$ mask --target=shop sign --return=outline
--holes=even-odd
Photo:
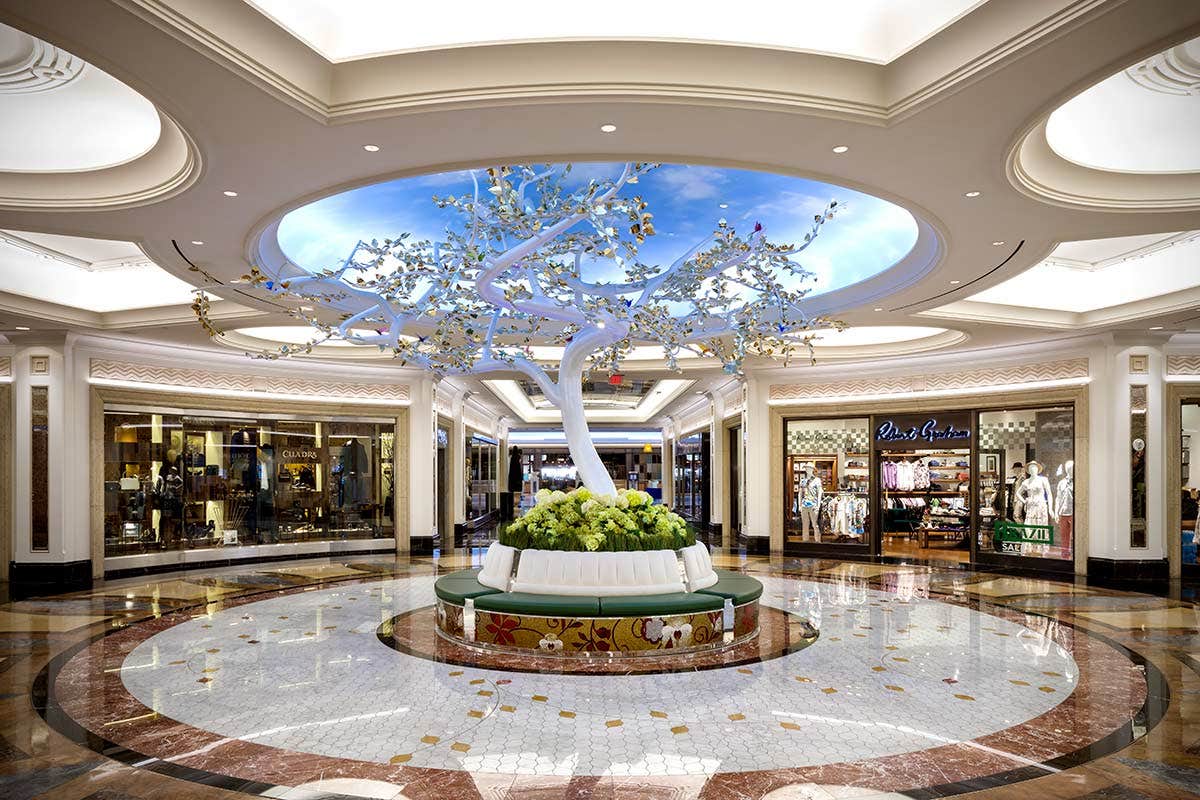
[[[1048,547],[1053,545],[1053,526],[1031,525],[1005,521],[996,524],[996,534],[1000,552],[1021,555],[1027,554],[1032,546]]]
[[[295,448],[286,448],[281,450],[281,458],[287,462],[306,462],[304,461],[316,462],[320,461],[319,451],[315,449]]]
[[[972,436],[972,416],[970,412],[952,412],[941,414],[878,416],[874,418],[874,429],[873,442],[876,449],[969,449]]]

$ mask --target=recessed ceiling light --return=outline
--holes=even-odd
[[[598,321],[595,326],[600,329],[604,329],[606,327],[606,323],[602,321]]]
[[[15,330],[20,331],[28,331],[31,329],[27,326],[15,326]]]
[[[191,244],[197,246],[201,246],[205,244],[202,240],[193,240],[192,239]]]
[[[723,209],[727,209],[730,205],[727,203],[721,203],[720,205],[719,203],[719,208]]]
[[[227,197],[238,197],[238,192],[230,190],[226,190],[222,193]]]
[[[961,284],[961,280],[952,280],[948,282],[952,285],[957,285]]]
[[[1003,241],[993,241],[991,246],[1001,246],[1005,244],[1005,242]]]
[[[1153,326],[1149,328],[1151,329],[1150,330],[1156,331],[1157,330],[1162,330],[1164,326]]]
[[[882,307],[875,307],[873,310],[876,312],[880,312],[884,311],[884,308]]]
[[[975,198],[981,195],[981,191],[977,190],[972,190],[964,193],[964,196],[968,198]]]
[[[838,154],[842,154],[848,152],[849,147],[845,145],[839,145],[832,148],[832,152]]]
[[[615,124],[607,123],[600,126],[600,131],[607,133],[612,133],[617,130],[617,126]]]
[[[373,144],[367,144],[363,145],[363,149],[368,152],[377,152],[381,149],[380,146]]]

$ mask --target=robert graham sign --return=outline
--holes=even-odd
[[[886,416],[875,416],[873,423],[874,432],[873,441],[875,449],[896,450],[963,449],[971,447],[972,429],[972,414],[968,412],[949,412],[951,413]]]

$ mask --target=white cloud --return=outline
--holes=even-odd
[[[721,188],[727,181],[725,170],[712,167],[674,165],[658,168],[655,177],[665,188],[661,190],[671,192],[677,200],[687,201],[707,199],[717,197],[721,192]]]

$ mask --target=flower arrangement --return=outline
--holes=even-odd
[[[499,542],[516,548],[567,551],[628,551],[677,549],[695,544],[695,536],[683,518],[661,505],[655,505],[651,496],[643,491],[620,489],[615,495],[597,495],[582,486],[569,492],[542,490],[537,493],[535,506],[501,532]]]

